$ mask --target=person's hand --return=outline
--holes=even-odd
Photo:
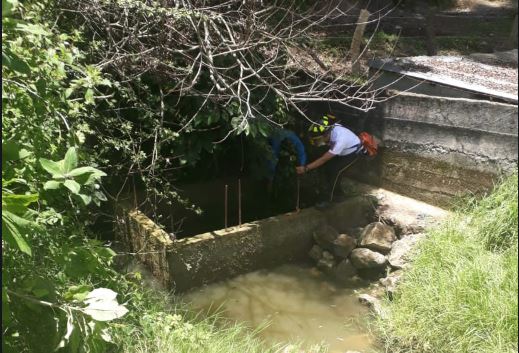
[[[306,171],[306,170],[305,166],[297,166],[296,169],[297,174],[299,174],[300,175],[305,173]]]

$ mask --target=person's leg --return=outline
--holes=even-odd
[[[327,173],[328,195],[328,201],[339,200],[343,199],[345,196],[344,192],[341,186],[342,179],[346,171],[357,159],[359,155],[353,154],[345,156],[338,156],[333,158],[330,162],[332,162]]]

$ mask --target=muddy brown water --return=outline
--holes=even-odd
[[[290,265],[286,265],[276,269],[257,271],[215,284],[199,288],[185,295],[184,299],[192,308],[209,314],[219,312],[225,317],[245,324],[253,328],[265,327],[258,333],[266,342],[286,344],[296,343],[307,349],[320,345],[327,346],[330,353],[343,353],[349,350],[367,353],[374,350],[374,341],[367,329],[366,324],[368,317],[367,309],[358,302],[354,289],[338,287],[324,278],[314,269]]]

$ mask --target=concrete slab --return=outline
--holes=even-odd
[[[383,221],[388,222],[395,227],[399,235],[417,233],[423,232],[427,228],[437,224],[449,216],[450,212],[446,210],[409,197],[398,194],[385,189],[351,181],[347,181],[355,184],[355,186],[361,193],[375,197],[378,201],[377,216]]]

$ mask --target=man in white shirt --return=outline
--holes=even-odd
[[[344,170],[353,164],[365,151],[358,136],[350,130],[337,123],[333,123],[334,117],[328,114],[324,116],[319,124],[314,124],[310,127],[309,131],[311,135],[310,142],[315,145],[321,145],[328,144],[331,148],[321,156],[312,162],[304,166],[300,166],[296,168],[297,174],[303,174],[309,171],[320,167],[326,163],[325,170],[327,180],[326,185],[325,202],[338,201],[344,199],[344,194],[340,186]]]

